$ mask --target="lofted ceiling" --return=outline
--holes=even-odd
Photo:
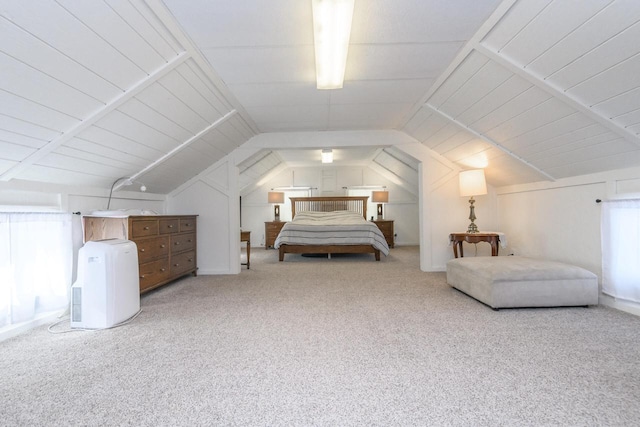
[[[344,90],[316,91],[310,0],[280,0],[273,2],[250,0],[94,0],[38,0],[21,2],[2,0],[0,10],[0,181],[22,180],[107,187],[120,176],[135,176],[153,192],[166,194],[222,158],[253,137],[264,132],[367,130],[397,130],[410,136],[462,168],[485,167],[489,182],[496,186],[560,178],[640,165],[640,2],[633,0],[450,0],[356,0]],[[265,152],[241,169],[247,182],[257,171],[287,165],[317,164],[317,151]],[[368,162],[397,174],[394,150],[345,149],[340,160],[346,164]]]

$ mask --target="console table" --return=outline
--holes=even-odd
[[[453,246],[453,250],[455,258],[458,258],[458,248],[460,253],[460,257],[463,257],[463,242],[471,243],[488,242],[491,246],[491,252],[492,256],[498,256],[499,244],[500,241],[498,233],[484,233],[481,232],[477,233],[452,233],[448,236]]]

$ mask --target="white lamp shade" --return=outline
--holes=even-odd
[[[487,194],[487,189],[484,171],[483,169],[477,169],[473,170],[468,170],[459,173],[459,182],[460,196],[464,197],[467,196],[477,196]]]
[[[284,203],[284,192],[268,192],[268,203],[275,203],[277,204]]]
[[[372,202],[377,203],[388,203],[389,199],[389,192],[387,191],[372,191]]]

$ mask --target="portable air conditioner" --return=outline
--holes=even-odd
[[[79,251],[77,279],[71,289],[71,328],[96,329],[104,329],[118,324],[134,316],[140,309],[139,281],[137,247],[133,241],[119,239],[104,240],[87,242]]]

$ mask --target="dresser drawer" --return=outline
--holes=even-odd
[[[174,253],[182,252],[187,250],[191,250],[195,249],[196,242],[196,238],[195,233],[186,233],[188,234],[183,234],[171,236],[171,252]]]
[[[170,271],[168,258],[165,258],[154,261],[140,264],[139,268],[140,290],[142,291],[168,279],[170,275]]]
[[[266,229],[267,232],[274,233],[278,234],[286,222],[267,222],[269,223],[265,223]]]
[[[169,237],[162,237],[137,240],[136,244],[138,248],[138,260],[140,264],[160,257],[167,257],[169,253]]]
[[[142,220],[138,221],[132,221],[132,236],[133,238],[150,236],[154,236],[158,234],[158,220]]]
[[[180,219],[180,223],[179,228],[181,233],[182,232],[195,231],[196,225],[195,217],[190,219]]]
[[[159,222],[159,230],[160,234],[177,233],[180,231],[180,219],[161,219]]]
[[[196,267],[195,251],[186,252],[172,256],[171,261],[171,266],[170,268],[172,276],[177,275],[188,272],[195,269]]]

